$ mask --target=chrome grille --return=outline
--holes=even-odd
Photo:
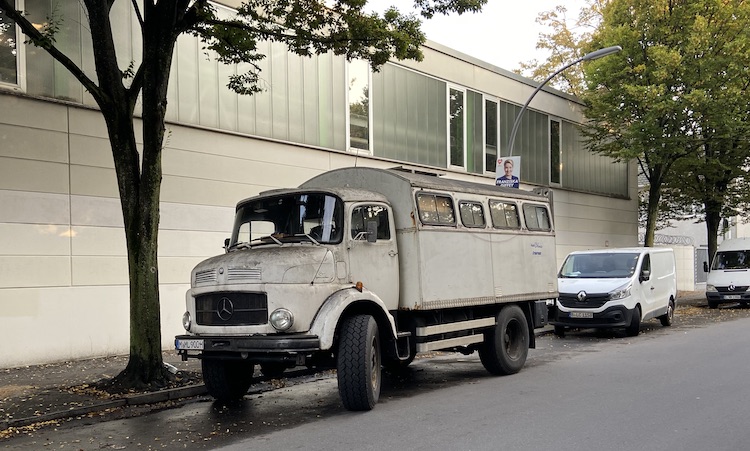
[[[581,309],[590,308],[597,308],[603,306],[609,299],[609,293],[587,293],[586,297],[583,301],[579,301],[576,294],[570,294],[560,293],[559,300],[560,304],[567,308],[577,308]]]

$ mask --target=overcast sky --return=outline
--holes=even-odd
[[[522,0],[518,1],[498,0],[489,0],[480,14],[436,16],[428,21],[423,20],[422,28],[428,39],[462,52],[504,69],[511,70],[517,69],[521,61],[528,61],[534,58],[542,61],[547,55],[535,48],[540,32],[546,31],[535,22],[539,12],[549,11],[562,4],[567,6],[569,19],[576,19],[581,6],[585,5],[585,0]],[[412,0],[369,0],[366,7],[381,14],[388,6],[394,5],[403,12],[411,11]]]

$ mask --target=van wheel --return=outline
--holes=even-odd
[[[659,317],[662,326],[671,326],[673,322],[674,309],[675,305],[674,300],[670,299],[668,307],[667,313]]]
[[[480,360],[487,371],[496,375],[507,375],[519,372],[524,365],[528,353],[529,339],[529,331],[526,319],[520,307],[516,305],[508,305],[501,309],[497,317],[497,323],[495,327],[485,334],[483,343],[479,350]]]
[[[345,409],[356,411],[371,410],[378,401],[381,387],[381,358],[379,332],[375,319],[369,315],[355,315],[344,320],[340,330],[337,360],[337,374],[339,394]]]
[[[641,312],[640,307],[636,306],[632,314],[630,325],[626,329],[626,334],[629,336],[636,336],[640,333]]]
[[[715,309],[718,308],[719,304],[719,303],[715,301],[707,300],[708,307],[711,309]]]
[[[566,337],[565,336],[565,328],[564,326],[556,325],[554,327],[554,334],[559,337],[562,338]]]
[[[252,362],[236,360],[202,359],[201,363],[203,379],[206,389],[211,396],[221,402],[229,402],[241,399],[247,392],[252,382],[254,367]]]

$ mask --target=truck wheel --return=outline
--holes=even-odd
[[[516,305],[508,305],[499,312],[496,326],[485,334],[483,345],[479,349],[480,360],[489,373],[497,375],[505,375],[517,373],[524,365],[528,353],[529,339],[529,331],[526,319],[520,307]]]
[[[222,402],[229,402],[241,399],[247,392],[252,382],[254,367],[253,362],[233,360],[202,359],[202,373],[204,383],[209,394],[214,398]]]
[[[640,307],[636,306],[633,312],[630,324],[626,329],[627,336],[636,336],[640,333],[641,312]]]
[[[673,322],[674,309],[675,305],[674,300],[670,299],[668,307],[667,313],[659,317],[662,326],[671,326]]]
[[[378,401],[381,385],[381,358],[379,332],[375,319],[369,315],[355,315],[344,320],[340,332],[337,360],[337,373],[339,394],[345,409],[356,411],[371,410]]]

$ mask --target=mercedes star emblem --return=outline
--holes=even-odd
[[[226,297],[222,297],[218,303],[216,312],[220,319],[224,321],[228,321],[232,316],[234,312],[234,307],[232,301]]]
[[[736,288],[737,287],[733,284],[731,284],[728,286],[728,290],[730,291],[734,291]]]

